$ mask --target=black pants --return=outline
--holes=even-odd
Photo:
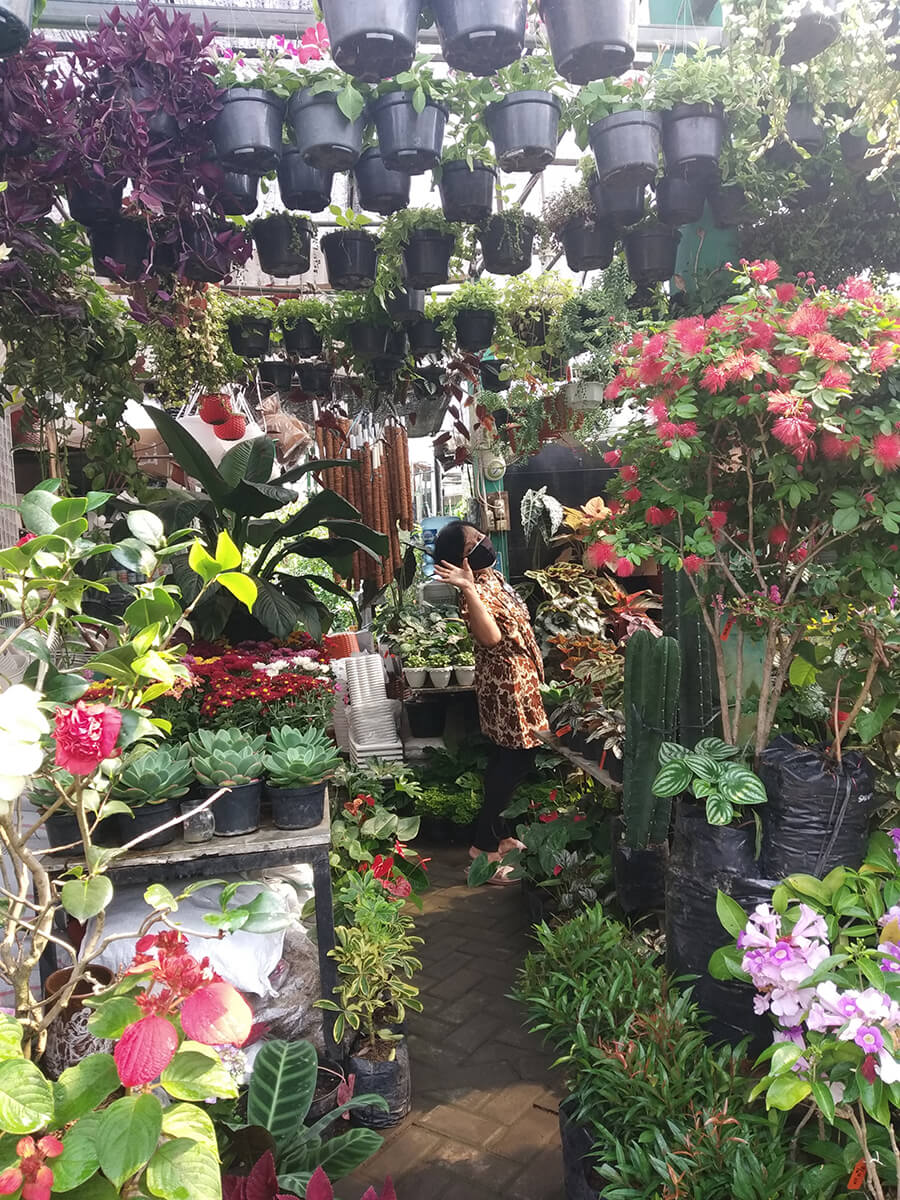
[[[512,835],[512,830],[508,822],[499,815],[510,803],[516,789],[533,769],[536,755],[536,749],[506,748],[492,743],[490,754],[484,777],[484,799],[477,821],[472,845],[480,850],[490,852],[497,851],[499,841]]]

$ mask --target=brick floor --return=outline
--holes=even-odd
[[[337,1189],[348,1200],[356,1200],[371,1183],[379,1190],[386,1175],[393,1177],[398,1200],[558,1200],[564,1200],[557,1117],[559,1077],[548,1069],[554,1056],[522,1026],[525,1011],[508,997],[519,966],[529,946],[527,913],[518,887],[467,889],[464,874],[468,860],[465,848],[431,850],[431,883],[416,930],[423,936],[421,988],[424,1011],[407,1018],[414,1108],[404,1124],[387,1133],[383,1149]]]

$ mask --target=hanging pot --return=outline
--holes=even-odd
[[[506,365],[505,360],[491,359],[482,359],[479,365],[481,385],[484,390],[497,395],[508,390],[512,382],[511,378],[501,379],[501,373]],[[496,412],[494,415],[496,420]]]
[[[402,324],[409,324],[417,322],[424,316],[425,290],[421,289],[405,288],[387,299],[386,305],[388,311],[395,322]]]
[[[211,131],[217,157],[224,168],[242,173],[265,174],[277,166],[282,144],[282,125],[284,117],[284,101],[274,93],[265,89],[233,87],[226,90],[223,97],[223,107],[213,120]]]
[[[521,56],[524,48],[527,5],[526,0],[432,0],[431,6],[438,32],[443,57],[451,68],[478,76],[486,76],[513,62]]]
[[[180,815],[178,801],[165,799],[155,803],[148,803],[132,809],[132,816],[119,814],[117,820],[119,845],[124,845]],[[179,826],[174,826],[143,840],[136,849],[141,851],[158,848],[172,843],[181,833]]]
[[[835,10],[837,0],[823,0],[820,4],[802,11],[785,37],[781,58],[781,65],[786,66],[809,61],[832,45],[837,38],[840,30],[840,20],[836,13],[823,12],[822,8]]]
[[[150,250],[149,237],[146,222],[125,218],[90,228],[89,235],[94,270],[97,275],[106,278],[120,277],[129,282],[137,281],[145,272]],[[108,260],[115,264],[115,268],[107,266]]]
[[[301,363],[298,369],[300,384],[304,392],[316,396],[331,398],[333,369],[328,363]]]
[[[264,357],[268,352],[272,322],[271,318],[260,318],[244,316],[228,320],[228,333],[233,353],[243,357]]]
[[[662,124],[661,114],[644,110],[634,110],[611,114],[590,126],[589,139],[594,156],[600,183],[605,185],[615,181],[616,184],[645,185],[653,182],[658,172]]]
[[[629,230],[624,237],[625,256],[629,277],[639,286],[665,281],[674,274],[678,243],[681,235],[678,231],[663,225],[652,225]]]
[[[324,813],[325,781],[305,787],[277,788],[266,785],[265,794],[271,805],[273,822],[276,828],[294,830],[313,828],[321,823]]]
[[[439,188],[444,216],[449,221],[476,224],[486,221],[492,213],[496,173],[493,168],[476,161],[471,168],[465,160],[453,160],[442,164],[440,170]]]
[[[186,279],[197,282],[208,283],[219,283],[224,279],[229,264],[223,256],[222,248],[216,241],[217,234],[233,227],[224,221],[218,221],[214,218],[210,220],[185,221],[182,226],[184,256],[180,265],[180,274]]]
[[[204,184],[204,190],[212,205],[216,205],[225,216],[248,216],[254,212],[258,204],[258,195],[259,177],[255,174],[224,171],[216,185]]]
[[[446,107],[428,98],[422,111],[418,113],[413,106],[413,92],[390,92],[376,99],[370,109],[375,126],[379,148],[384,164],[390,170],[401,171],[411,175],[424,173],[439,163],[448,111]]]
[[[87,227],[114,221],[120,217],[124,183],[112,184],[102,181],[84,186],[67,183],[66,190],[70,218]]]
[[[353,170],[358,191],[359,207],[364,210],[388,216],[408,206],[410,193],[411,175],[404,171],[390,170],[385,166],[379,148],[373,147],[363,152]]]
[[[255,222],[251,231],[262,271],[277,278],[287,278],[302,274],[309,270],[311,257],[311,225],[306,218],[286,213],[278,213]]]
[[[282,330],[283,345],[287,353],[302,358],[318,357],[322,350],[323,341],[314,324],[308,318],[299,318],[293,326],[284,326]]]
[[[230,837],[253,832],[259,827],[262,785],[261,780],[255,780],[246,784],[233,787],[213,802],[212,809],[215,820],[215,837]],[[202,799],[206,799],[221,789],[215,788],[199,787],[199,792]]]
[[[617,228],[624,228],[638,223],[645,214],[645,185],[616,184],[602,185],[596,176],[589,185],[589,190],[594,207],[599,219],[608,220]]]
[[[351,345],[354,352],[364,358],[372,358],[377,355],[384,353],[389,328],[384,325],[376,325],[369,319],[352,322],[348,327]]]
[[[718,178],[718,168],[725,128],[724,111],[720,104],[680,104],[662,114],[663,129],[662,138],[663,151],[667,172],[671,175],[679,174],[691,179]]]
[[[441,353],[443,346],[443,337],[431,319],[423,317],[408,326],[408,337],[410,349],[414,356],[418,358],[431,354],[436,355]]]
[[[488,105],[484,113],[484,119],[490,134],[499,166],[505,171],[538,172],[554,160],[558,143],[561,106],[559,100],[549,92],[534,90],[513,92],[502,100]]]
[[[607,268],[611,263],[616,241],[615,234],[611,224],[591,220],[582,216],[572,219],[560,232],[560,239],[564,247],[567,264],[572,271],[587,271]]]
[[[258,369],[261,382],[268,384],[280,391],[286,391],[291,388],[294,374],[294,367],[292,363],[281,360],[268,360],[260,363]]]
[[[484,350],[491,346],[496,320],[494,311],[475,309],[464,309],[457,313],[454,318],[457,345],[463,350],[473,352]]]
[[[864,134],[858,134],[849,129],[842,132],[839,136],[839,144],[843,163],[851,170],[862,170],[867,168],[867,152],[869,148],[868,137]]]
[[[355,0],[323,0],[322,9],[329,39],[332,57],[341,70],[370,84],[391,77],[409,69],[415,56],[419,7],[418,0]]]
[[[331,286],[337,290],[359,290],[372,287],[375,280],[377,255],[377,244],[374,238],[363,230],[337,230],[321,237],[320,245],[325,257],[328,276]]]
[[[824,148],[826,139],[825,130],[815,119],[815,107],[811,102],[794,100],[789,105],[785,120],[785,131],[790,140],[811,155],[816,155]]]
[[[746,203],[746,194],[743,188],[738,185],[726,185],[713,190],[708,198],[716,226],[720,228],[727,228],[739,226],[746,218],[747,214]]]
[[[378,1061],[361,1054],[354,1054],[349,1057],[348,1072],[356,1076],[358,1095],[377,1094],[387,1100],[389,1107],[387,1113],[379,1108],[363,1108],[355,1110],[354,1117],[363,1126],[375,1129],[387,1128],[397,1124],[407,1116],[411,1107],[411,1081],[408,1049],[405,1041],[391,1043],[395,1048],[395,1057],[388,1061]]]
[[[426,290],[448,281],[450,260],[455,246],[455,238],[453,234],[445,234],[435,230],[419,229],[412,232],[403,248],[403,259],[406,279],[412,288]]]
[[[705,201],[705,191],[696,182],[676,176],[665,175],[657,182],[656,193],[656,206],[660,221],[667,225],[676,227],[701,220]]]
[[[400,365],[394,358],[381,355],[375,357],[372,361],[372,380],[378,388],[393,388]]]
[[[830,167],[825,164],[820,165],[805,163],[801,175],[804,181],[804,186],[793,193],[785,193],[782,198],[784,203],[789,209],[802,210],[817,204],[824,203],[828,198],[831,190],[832,174]]]
[[[4,0],[0,7],[0,57],[8,56],[22,49],[30,39],[33,17],[33,0]]]
[[[294,94],[287,104],[287,120],[294,133],[294,143],[306,163],[322,171],[348,171],[360,156],[362,145],[363,122],[361,117],[351,123],[338,108],[336,92],[312,93],[311,89],[304,88]]]
[[[305,161],[299,148],[291,144],[284,144],[278,167],[278,182],[282,203],[286,209],[312,213],[324,211],[331,203],[333,172],[319,169],[310,165]]]
[[[531,265],[533,240],[536,232],[536,223],[532,217],[520,213],[511,222],[505,214],[497,214],[490,219],[485,229],[479,233],[485,269],[493,274],[516,275],[523,273]]]
[[[637,34],[636,4],[631,0],[606,0],[602,6],[588,6],[581,0],[540,0],[539,11],[545,24],[553,60],[559,74],[573,84],[582,85],[594,80],[618,76],[630,68],[636,52]]]

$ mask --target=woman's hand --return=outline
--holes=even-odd
[[[446,561],[435,563],[435,573],[440,580],[452,585],[461,591],[473,589],[475,582],[473,572],[466,557],[461,566],[456,566]]]

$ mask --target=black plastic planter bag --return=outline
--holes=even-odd
[[[629,847],[620,842],[615,844],[613,851],[613,871],[617,900],[624,913],[631,915],[663,909],[665,904],[665,882],[668,847],[667,843],[641,849]]]
[[[389,1061],[374,1061],[365,1056],[351,1055],[349,1061],[349,1070],[357,1076],[357,1094],[378,1094],[387,1101],[389,1108],[387,1112],[374,1107],[358,1109],[355,1115],[358,1122],[366,1127],[376,1129],[386,1128],[396,1125],[408,1115],[411,1107],[411,1081],[408,1049],[405,1042],[396,1042],[395,1058]]]
[[[560,1106],[559,1113],[560,1135],[563,1163],[564,1188],[566,1200],[599,1200],[600,1192],[594,1189],[588,1178],[592,1173],[591,1160],[589,1156],[593,1146],[591,1135],[588,1129],[570,1118],[566,1110],[572,1103],[568,1099]]]
[[[785,737],[777,737],[761,755],[758,772],[766,788],[768,802],[761,810],[763,827],[762,862],[767,876],[778,879],[794,873],[803,873],[822,878],[837,865],[857,868],[863,860],[869,834],[870,818],[875,806],[873,772],[870,763],[856,751],[845,753],[840,764],[828,758],[821,746],[797,746]]]

